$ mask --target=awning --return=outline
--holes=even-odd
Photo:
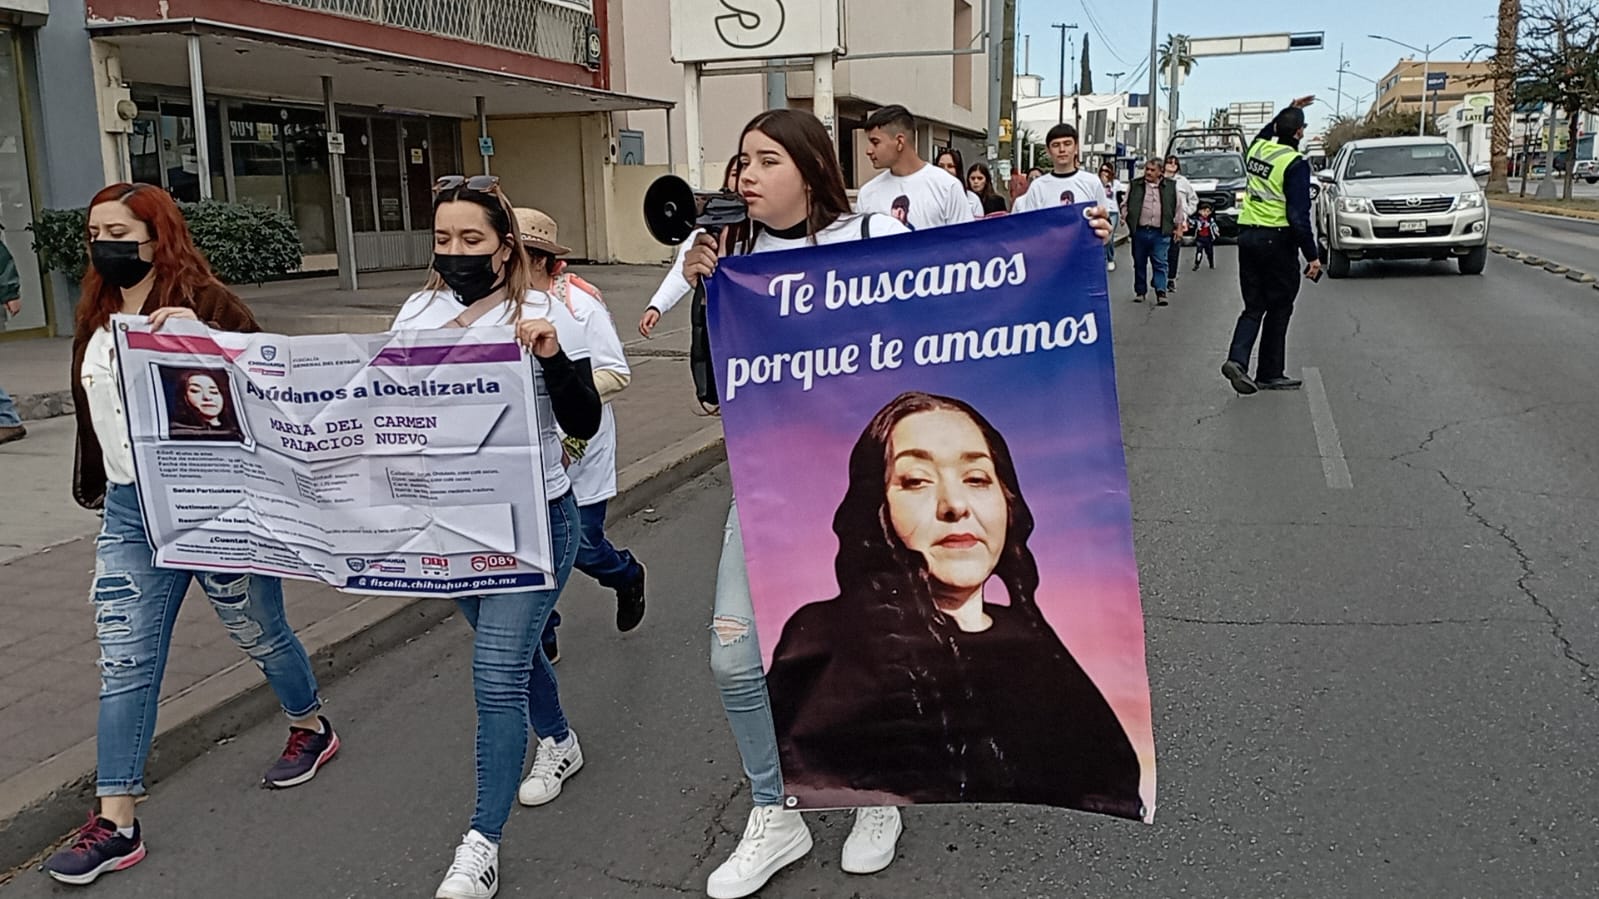
[[[189,85],[187,42],[189,34],[201,35],[204,82],[207,92],[273,101],[322,102],[321,76],[332,76],[336,102],[405,114],[429,114],[470,118],[476,114],[475,97],[483,96],[490,116],[553,115],[673,108],[673,101],[630,95],[519,75],[397,57],[371,51],[191,20],[172,21],[90,23],[89,32],[120,47],[123,77],[127,82],[182,87]]]

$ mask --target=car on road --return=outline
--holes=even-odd
[[[1330,168],[1315,175],[1320,184],[1314,215],[1330,278],[1347,278],[1355,261],[1369,259],[1457,259],[1461,274],[1481,274],[1486,263],[1490,216],[1485,194],[1453,145],[1441,137],[1396,137],[1353,140],[1340,148]]]
[[[1599,160],[1588,159],[1586,160],[1578,160],[1575,164],[1573,170],[1573,176],[1584,180],[1589,184],[1599,183]]]
[[[1480,177],[1491,174],[1491,162],[1487,161],[1480,161],[1473,164],[1471,168],[1473,176]]]
[[[1219,240],[1234,241],[1238,234],[1238,218],[1247,185],[1247,177],[1244,167],[1244,156],[1247,145],[1243,131],[1236,128],[1194,128],[1177,130],[1168,142],[1167,155],[1176,155],[1181,161],[1181,172],[1190,182],[1202,202],[1210,204],[1217,226]]]

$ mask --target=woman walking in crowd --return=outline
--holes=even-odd
[[[1009,211],[1005,199],[996,192],[988,165],[982,162],[978,162],[971,165],[967,171],[966,177],[968,188],[978,196],[981,201],[984,215],[1004,214]]]
[[[480,595],[458,600],[463,616],[474,631],[473,680],[477,711],[475,808],[469,826],[435,899],[488,899],[498,893],[498,846],[514,800],[534,806],[552,801],[584,762],[579,744],[562,711],[554,670],[540,648],[540,636],[579,551],[579,515],[563,460],[561,434],[587,440],[598,432],[603,415],[582,325],[564,305],[535,290],[535,272],[510,205],[493,176],[445,176],[434,187],[434,268],[425,288],[408,299],[394,320],[393,330],[515,325],[517,339],[535,358],[534,380],[556,579],[552,588]],[[530,775],[517,789],[529,740],[529,723],[539,738]]]
[[[1164,176],[1175,183],[1181,207],[1184,211],[1180,225],[1186,233],[1189,222],[1188,217],[1197,214],[1199,198],[1189,179],[1181,173],[1181,160],[1175,155],[1168,155],[1164,161]],[[1168,292],[1176,293],[1183,243],[1183,234],[1178,234],[1169,243],[1167,266],[1168,272]]]
[[[938,166],[951,174],[959,181],[966,183],[963,174],[965,168],[962,156],[959,150],[954,148],[948,148],[939,152],[935,161]],[[982,218],[985,214],[982,198],[967,185],[966,196],[974,220]]]
[[[519,231],[532,263],[532,289],[547,302],[560,303],[582,326],[588,348],[595,386],[603,406],[599,431],[588,441],[564,434],[562,443],[580,523],[579,547],[574,567],[617,594],[616,627],[624,633],[637,627],[645,615],[645,569],[629,551],[617,549],[604,533],[608,501],[617,494],[615,417],[609,402],[631,382],[631,371],[609,311],[598,290],[578,276],[565,271],[561,258],[571,251],[559,243],[557,222],[540,210],[520,208],[514,210]],[[541,640],[544,653],[552,664],[559,659],[556,631],[561,619],[558,611],[551,612]]]
[[[808,854],[813,841],[800,812],[783,808],[784,791],[772,707],[763,670],[736,499],[727,522],[717,579],[711,645],[711,664],[751,788],[754,806],[736,851],[710,875],[706,890],[713,899],[738,899],[755,893],[780,869]],[[733,253],[761,253],[907,233],[909,229],[887,215],[851,215],[841,170],[828,133],[814,116],[798,110],[778,109],[761,113],[745,126],[740,142],[740,189],[749,205],[750,225],[728,239]],[[903,822],[893,807],[858,808],[840,860],[847,873],[873,874],[892,863]],[[702,234],[685,256],[684,275],[691,284],[710,276],[718,266],[717,242]],[[1093,226],[1103,239],[1109,233],[1103,210],[1098,210]]]
[[[1125,197],[1125,186],[1118,180],[1114,164],[1107,162],[1102,164],[1099,170],[1099,176],[1105,187],[1106,205],[1109,210],[1113,237],[1106,245],[1107,272],[1115,272],[1115,244],[1114,233],[1120,223],[1120,209]]]
[[[73,495],[80,506],[103,510],[103,526],[96,543],[96,573],[91,594],[101,655],[96,790],[100,807],[70,845],[48,858],[42,869],[57,881],[81,885],[138,863],[146,853],[134,804],[145,791],[144,774],[157,720],[159,694],[178,612],[191,581],[197,580],[232,639],[264,673],[289,721],[289,738],[280,759],[264,774],[263,785],[281,789],[309,782],[339,749],[339,741],[329,721],[318,714],[322,701],[307,653],[285,618],[281,581],[274,577],[189,571],[156,566],[140,503],[127,420],[119,387],[110,317],[116,314],[147,315],[153,331],[176,319],[199,320],[221,331],[254,332],[260,329],[246,305],[218,281],[195,245],[175,201],[162,189],[153,185],[118,183],[101,190],[90,202],[87,233],[90,261],[76,315],[72,370],[77,426]]]

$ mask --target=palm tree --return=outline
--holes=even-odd
[[[1497,38],[1492,68],[1494,79],[1494,119],[1491,131],[1491,171],[1487,185],[1489,191],[1508,192],[1507,174],[1511,137],[1511,127],[1515,106],[1515,73],[1517,36],[1521,10],[1520,0],[1499,0]]]
[[[1173,46],[1178,47],[1176,64],[1181,70],[1184,77],[1190,75],[1193,69],[1197,64],[1197,60],[1190,54],[1187,35],[1169,35],[1166,41],[1158,46],[1158,63],[1163,76],[1169,76],[1172,65]]]

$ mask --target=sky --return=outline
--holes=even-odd
[[[1420,56],[1393,44],[1367,37],[1374,32],[1417,47],[1433,46],[1454,35],[1470,35],[1474,41],[1454,41],[1435,53],[1434,58],[1452,60],[1467,58],[1476,43],[1491,43],[1495,32],[1496,0],[1339,0],[1335,3],[1265,4],[1243,0],[1161,0],[1158,28],[1161,43],[1172,32],[1204,37],[1277,32],[1324,32],[1324,49],[1280,54],[1201,58],[1180,89],[1182,119],[1207,119],[1211,110],[1235,101],[1271,100],[1280,106],[1297,96],[1315,94],[1319,101],[1307,111],[1312,133],[1324,127],[1335,111],[1340,42],[1350,71],[1378,80],[1404,55]],[[1059,82],[1059,34],[1052,22],[1079,25],[1067,35],[1088,34],[1095,91],[1108,92],[1114,85],[1107,72],[1138,72],[1148,57],[1151,0],[1018,0],[1018,69],[1024,64],[1020,35],[1031,35],[1031,73],[1044,76],[1043,94],[1056,95]],[[1344,112],[1350,111],[1355,96],[1365,103],[1374,86],[1348,74],[1343,78]],[[1147,74],[1139,75],[1137,92],[1147,91]],[[1068,84],[1075,81],[1068,48]],[[1127,89],[1128,76],[1122,76],[1121,89]]]

